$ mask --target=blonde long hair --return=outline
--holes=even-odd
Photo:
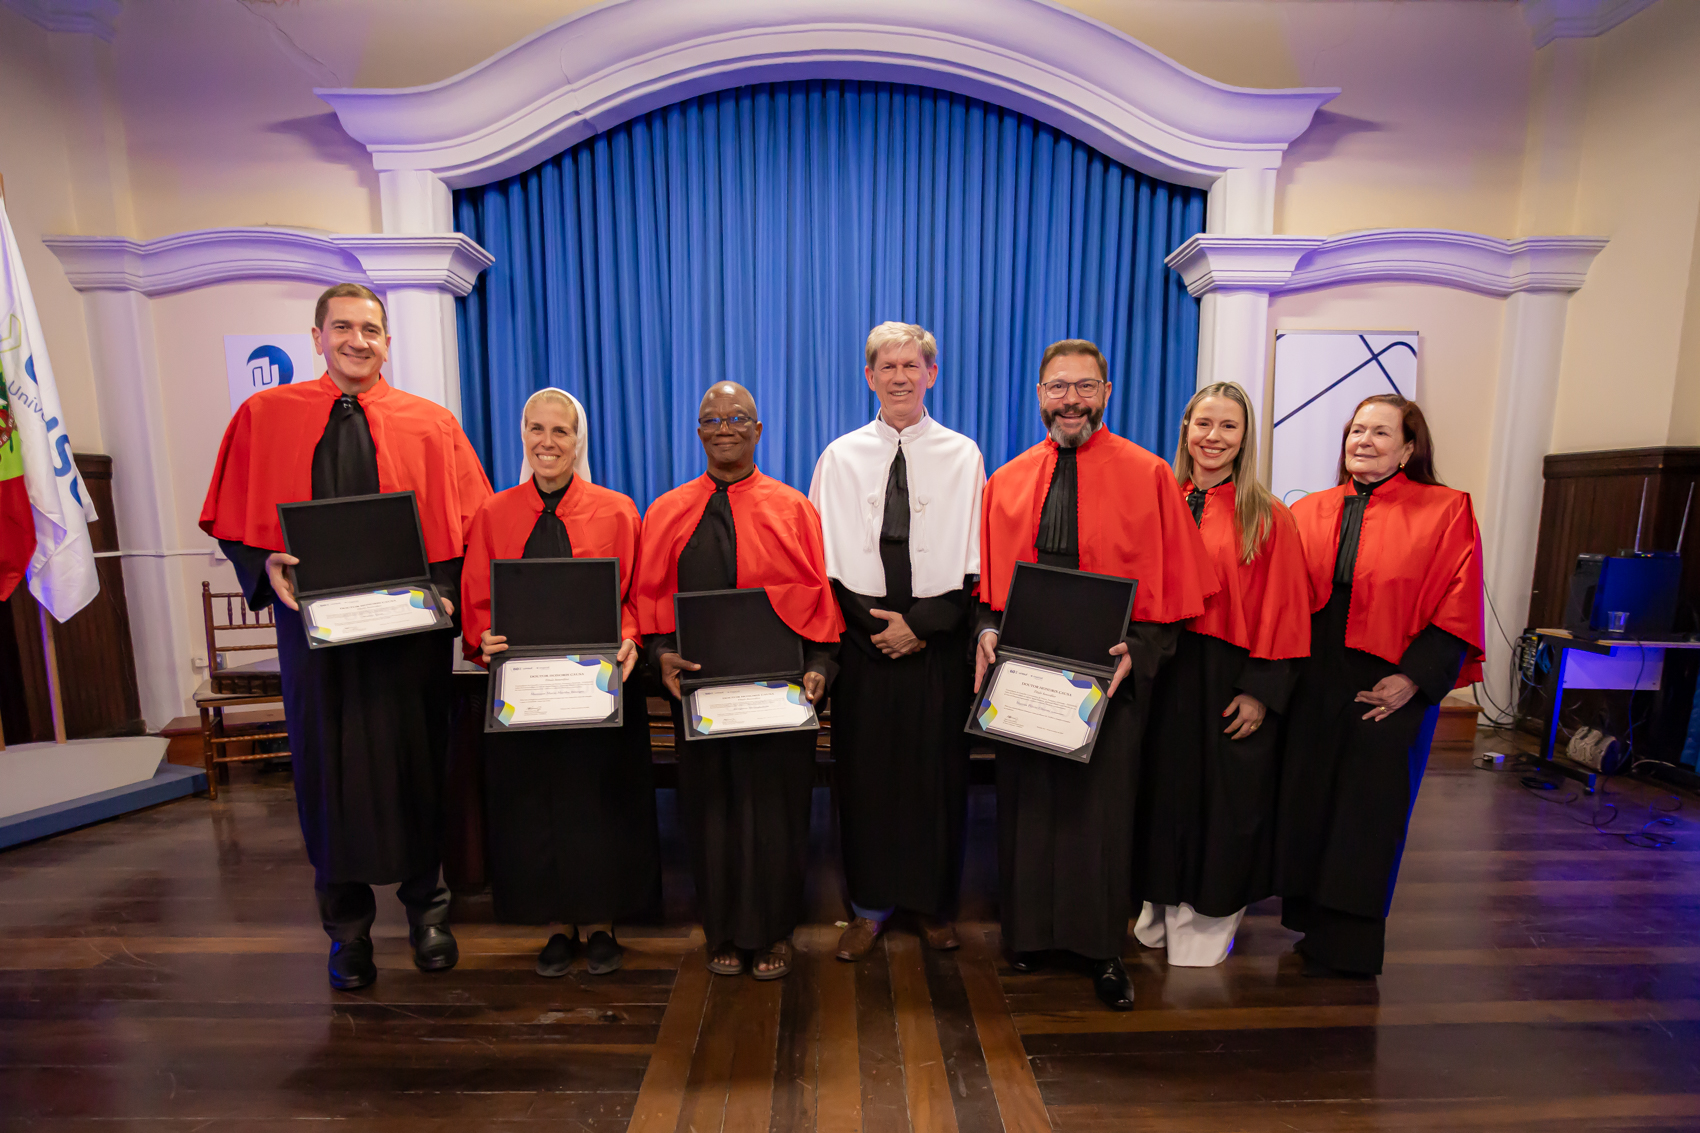
[[[1194,467],[1187,443],[1190,421],[1196,406],[1207,397],[1221,397],[1235,402],[1242,410],[1244,425],[1241,446],[1235,458],[1231,476],[1235,489],[1235,521],[1241,535],[1242,561],[1248,564],[1254,561],[1272,531],[1275,502],[1273,495],[1257,478],[1256,429],[1254,414],[1247,394],[1236,382],[1219,382],[1198,390],[1187,404],[1180,423],[1178,444],[1173,464],[1178,480],[1183,484],[1192,479]]]

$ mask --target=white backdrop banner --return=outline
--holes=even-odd
[[[1419,401],[1417,332],[1277,331],[1274,368],[1271,486],[1277,497],[1289,505],[1311,492],[1335,486],[1342,432],[1358,402],[1374,394],[1395,393]]]
[[[268,335],[225,335],[224,339],[231,407],[232,412],[254,393],[294,382],[316,381],[321,371],[320,361],[314,353],[311,334],[301,333]]]

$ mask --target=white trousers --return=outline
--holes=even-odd
[[[1189,904],[1157,905],[1145,901],[1136,923],[1135,936],[1142,944],[1152,948],[1166,948],[1170,966],[1209,967],[1221,964],[1232,950],[1234,938],[1244,914],[1244,908],[1226,917],[1211,917],[1197,913]]]

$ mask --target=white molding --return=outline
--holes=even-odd
[[[1655,0],[1522,0],[1523,14],[1531,29],[1534,45],[1538,49],[1559,38],[1592,38],[1605,33],[1650,6]]]
[[[920,83],[991,101],[1054,125],[1128,165],[1171,181],[1207,188],[1231,169],[1271,170],[1338,88],[1263,90],[1233,87],[1198,75],[1105,24],[1046,0],[611,0],[544,29],[463,73],[431,85],[404,89],[321,89],[316,92],[335,109],[346,132],[367,146],[378,171],[428,171],[452,188],[483,184],[520,172],[590,136],[652,109],[696,95],[749,83],[804,78],[848,78]]]
[[[115,37],[114,23],[122,8],[120,0],[0,0],[0,5],[48,31],[70,33],[86,33],[110,43]]]
[[[1368,282],[1416,282],[1452,287],[1500,297],[1527,291],[1573,291],[1581,287],[1594,256],[1607,244],[1605,238],[1582,236],[1538,236],[1508,241],[1475,233],[1427,229],[1382,229],[1347,233],[1331,237],[1247,236],[1206,233],[1192,237],[1165,260],[1181,275],[1190,293],[1198,297],[1220,290],[1296,291]]]
[[[354,255],[376,288],[385,290],[395,287],[435,289],[459,297],[469,294],[481,272],[493,264],[494,257],[469,237],[458,234],[412,234],[337,235],[329,238],[332,243]]]
[[[393,287],[433,288],[459,297],[469,293],[479,273],[493,263],[493,257],[464,234],[420,235],[337,235],[293,229],[260,227],[212,229],[181,233],[148,241],[108,236],[45,236],[42,241],[59,259],[72,286],[79,291],[114,290],[138,292],[150,297],[221,283],[249,280],[294,280],[317,283],[361,282],[383,291]]]
[[[1300,259],[1318,245],[1319,239],[1313,237],[1203,233],[1190,238],[1166,258],[1165,263],[1180,274],[1190,294],[1199,298],[1216,291],[1235,290],[1280,291],[1290,279]]]

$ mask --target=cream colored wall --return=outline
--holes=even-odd
[[[139,227],[145,237],[216,225],[271,223],[353,232],[379,228],[376,182],[363,149],[344,135],[328,107],[310,93],[314,86],[403,86],[433,82],[457,73],[587,4],[570,0],[473,3],[468,0],[372,0],[245,5],[224,0],[180,0],[127,11],[118,24],[119,86],[128,130]],[[1515,219],[1533,50],[1517,5],[1479,0],[1428,0],[1420,4],[1367,0],[1078,0],[1072,5],[1216,80],[1247,86],[1336,85],[1346,88],[1294,147],[1279,186],[1277,230],[1317,235],[1385,225],[1444,227],[1509,235]]]
[[[1382,226],[1452,228],[1509,237],[1515,219],[1533,53],[1528,29],[1515,3],[1474,0],[1428,0],[1418,3],[1347,0],[1271,3],[1260,0],[1073,0],[1067,5],[1100,19],[1213,80],[1250,87],[1339,86],[1343,93],[1319,112],[1310,130],[1293,144],[1279,176],[1276,231],[1314,236]]]
[[[1612,240],[1595,261],[1587,283],[1571,300],[1553,445],[1556,452],[1700,442],[1699,398],[1689,378],[1679,390],[1676,371],[1696,268],[1696,225],[1700,218],[1700,4],[1663,0],[1592,42],[1585,117],[1581,127],[1573,230],[1605,235]]]
[[[1275,296],[1270,305],[1271,342],[1274,330],[1369,330],[1419,332],[1419,396],[1434,439],[1437,467],[1444,482],[1481,500],[1488,482],[1494,394],[1497,383],[1505,300],[1457,290],[1413,284],[1376,283]]]
[[[38,310],[65,417],[66,428],[76,451],[100,452],[102,441],[81,297],[70,286],[54,257],[40,241],[44,234],[78,231],[79,223],[75,201],[66,188],[72,182],[69,139],[72,134],[54,49],[57,37],[0,6],[0,177],[4,177],[5,209],[16,236]]]

